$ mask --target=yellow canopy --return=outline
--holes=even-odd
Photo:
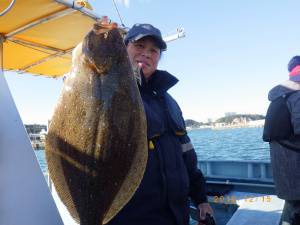
[[[62,75],[69,71],[71,62],[71,51],[83,38],[86,33],[90,30],[95,21],[99,20],[99,16],[95,15],[93,11],[89,10],[90,6],[82,3],[85,1],[59,0],[16,0],[9,11],[0,17],[0,39],[4,40],[3,47],[3,66],[4,70],[17,71],[21,73],[25,72],[37,75],[43,75],[53,77],[57,77]],[[12,2],[12,0],[0,0],[0,13],[7,8]]]

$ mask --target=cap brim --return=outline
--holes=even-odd
[[[150,37],[154,39],[157,45],[157,47],[159,47],[162,51],[163,49],[163,51],[167,49],[167,46],[165,41],[161,38],[154,35],[148,34],[141,34],[137,36],[133,39],[131,40],[136,41],[137,41],[141,39],[146,37]]]

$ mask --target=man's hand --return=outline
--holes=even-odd
[[[199,213],[200,220],[205,220],[206,213],[211,214],[209,215],[213,216],[213,211],[210,205],[208,204],[210,203],[202,203],[198,205]],[[203,223],[199,222],[198,225],[204,225]]]

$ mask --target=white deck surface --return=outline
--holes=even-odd
[[[234,214],[230,220],[226,225],[275,225],[279,224],[280,219],[282,210],[283,209],[284,201],[280,199],[274,195],[262,195],[250,193],[233,192],[229,195],[238,198],[237,203],[239,206],[238,210]]]
[[[277,225],[279,222],[284,202],[275,195],[263,195],[250,193],[238,192],[232,192],[228,195],[228,199],[225,195],[225,201],[227,201],[226,199],[232,200],[233,198],[237,198],[238,209],[227,224],[228,225]],[[65,225],[78,225],[72,218],[64,205],[60,200],[53,186],[52,187],[52,194],[57,206],[57,207]]]
[[[64,225],[78,225],[73,218],[72,218],[64,204],[62,202],[57,194],[56,189],[55,191],[54,185],[51,186],[52,190],[52,195],[53,197],[59,212],[63,221]]]

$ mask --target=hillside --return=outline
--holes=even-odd
[[[190,119],[186,119],[188,120],[185,120],[186,127],[195,128],[197,128],[201,126],[202,125],[204,124],[202,122],[198,122],[194,120]]]
[[[207,123],[200,122],[190,119],[185,120],[186,126],[186,127],[191,128],[199,128],[202,126],[210,126],[214,127],[219,125],[216,124],[224,124],[225,126],[235,124],[233,125],[240,124],[246,124],[251,121],[264,120],[265,118],[265,116],[257,114],[234,114],[236,115],[231,115],[219,118],[215,122],[211,122]]]
[[[265,119],[265,116],[257,114],[235,114],[237,115],[232,115],[223,117],[216,120],[216,123],[222,123],[229,124],[236,123],[244,121],[245,122],[253,121],[257,120],[261,120]]]

